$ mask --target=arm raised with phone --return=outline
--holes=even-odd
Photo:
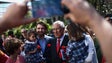
[[[99,40],[100,45],[103,53],[106,58],[107,63],[112,63],[112,53],[111,55],[112,49],[111,51],[112,47],[111,44],[112,46],[112,27],[110,23],[106,21],[103,17],[99,15],[91,5],[85,0],[62,0],[62,4],[66,6],[70,11],[70,13],[66,14],[65,17],[69,18],[74,22],[84,25],[87,25],[93,29],[93,30],[96,34],[96,36]]]

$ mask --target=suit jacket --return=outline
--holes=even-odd
[[[53,38],[49,36],[45,35],[45,36],[44,38],[46,42],[45,46],[46,44],[45,49],[43,53],[44,58],[46,58],[46,63],[51,63],[50,59],[51,61],[50,57],[51,59],[50,47],[51,49],[51,43]],[[39,45],[40,47],[40,51],[41,49],[41,47],[38,40],[38,37],[37,40],[37,45]]]
[[[62,63],[63,62],[62,58],[59,57],[59,53],[58,52],[57,54],[56,47],[57,40],[56,37],[52,43],[51,41],[51,62],[49,63]],[[62,43],[60,47],[59,52],[60,52],[63,46],[65,46],[66,47],[69,40],[68,35],[65,35],[63,41],[62,39]],[[65,60],[64,60],[65,62],[67,61]]]

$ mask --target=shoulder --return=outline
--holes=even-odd
[[[91,36],[87,34],[84,34],[85,38],[91,38]]]
[[[5,63],[9,57],[4,53],[0,50],[0,63]]]
[[[94,44],[94,42],[91,36],[87,34],[85,34],[85,42],[86,46],[88,44]]]
[[[69,40],[68,45],[74,45],[72,46],[76,45],[77,42],[72,40]]]
[[[46,35],[45,34],[45,39],[51,40],[55,39],[53,37]]]
[[[9,57],[6,62],[7,63],[16,63]]]
[[[25,40],[25,44],[35,44],[35,42],[31,42],[27,40],[26,42]]]
[[[66,33],[63,35],[66,37],[68,37],[68,34]]]
[[[51,36],[45,35],[45,38],[53,38]]]
[[[68,34],[64,34],[64,38],[66,39],[70,39],[69,38]]]
[[[22,55],[18,55],[19,60],[16,61],[18,62],[25,63],[25,59]]]
[[[64,34],[63,39],[66,43],[69,41],[69,36],[66,34]]]

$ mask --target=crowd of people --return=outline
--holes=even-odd
[[[21,29],[21,34],[23,38],[16,38],[16,37],[13,33],[13,31],[9,31],[8,34],[8,35],[3,42],[4,45],[3,46],[1,50],[1,52],[3,48],[5,52],[4,53],[9,57],[6,63],[17,63],[15,62],[24,63],[68,63],[66,62],[73,63],[83,63],[83,62],[87,63],[91,62],[94,63],[98,63],[97,57],[96,55],[96,51],[94,45],[94,43],[92,39],[89,34],[85,33],[88,31],[83,30],[81,26],[78,24],[69,23],[66,28],[67,30],[65,34],[65,25],[63,21],[58,21],[60,20],[56,21],[52,24],[52,30],[53,34],[50,34],[48,37],[47,32],[48,28],[47,25],[43,22],[38,22],[36,26],[36,30],[29,30]],[[18,57],[21,60],[17,60]],[[52,36],[53,35],[55,36]],[[8,53],[5,53],[6,52]]]
[[[65,15],[65,18],[69,19],[73,22],[69,22],[71,23],[67,25],[67,31],[65,34],[65,26],[63,22],[64,21],[55,21],[52,25],[52,31],[54,36],[48,36],[46,32],[48,31],[46,24],[43,22],[38,22],[36,26],[36,30],[21,30],[21,32],[25,33],[22,35],[23,39],[18,38],[14,37],[13,33],[12,32],[8,33],[11,34],[5,40],[4,37],[1,45],[0,56],[0,62],[5,63],[98,63],[97,54],[96,56],[96,51],[93,40],[91,36],[86,29],[86,27],[82,27],[83,24],[83,26],[85,25],[90,27],[96,35],[99,41],[103,55],[103,59],[105,59],[105,62],[110,63],[112,62],[112,56],[111,51],[112,53],[111,47],[112,49],[111,45],[112,41],[111,42],[112,35],[112,31],[111,27],[112,27],[110,23],[96,12],[95,10],[87,1],[83,0],[62,0],[62,4],[66,6],[70,11],[69,13]],[[36,21],[36,19],[34,18],[25,18],[25,14],[26,14],[28,10],[27,5],[28,0],[26,0],[22,3],[17,4],[15,3],[11,5],[10,6],[5,13],[4,12],[3,18],[0,19],[0,33],[2,33],[7,30],[12,28],[15,27],[26,24]],[[83,13],[82,11],[83,9]]]

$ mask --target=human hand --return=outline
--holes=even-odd
[[[23,1],[25,2],[19,3],[14,3],[9,6],[3,16],[2,21],[0,24],[3,26],[6,26],[3,28],[8,29],[19,26],[21,25],[30,23],[36,21],[36,19],[34,18],[25,18],[26,13],[27,15],[28,7],[27,6],[28,0]]]
[[[84,24],[88,25],[91,20],[96,19],[96,17],[95,16],[99,14],[95,11],[95,10],[87,1],[83,0],[62,0],[62,4],[66,6],[70,11],[70,13],[66,14],[65,17],[69,18],[74,22],[81,23],[79,24]]]

